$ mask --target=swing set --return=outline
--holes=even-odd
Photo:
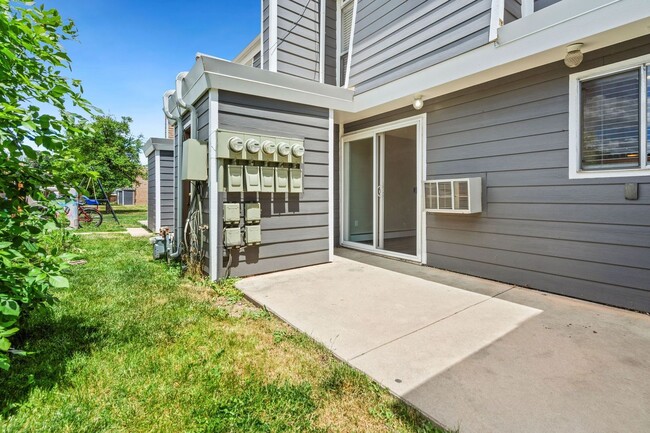
[[[86,186],[85,190],[89,192],[92,185],[93,198],[92,199],[84,195],[82,197],[86,205],[94,206],[98,206],[103,203],[105,203],[105,212],[110,212],[114,219],[117,224],[120,224],[108,197],[99,178],[96,182],[89,176]],[[101,191],[103,198],[98,199],[95,184],[95,182]]]

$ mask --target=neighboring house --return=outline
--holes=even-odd
[[[140,206],[144,206],[148,205],[148,194],[149,188],[148,183],[148,179],[144,179],[143,177],[139,176],[136,181],[135,188],[135,197],[134,204]]]
[[[115,202],[119,205],[148,205],[148,180],[140,176],[139,175],[133,186],[129,188],[122,188],[115,190],[113,194],[116,198]]]
[[[147,194],[148,202],[148,227],[152,232],[157,232],[164,227],[172,227],[174,222],[174,156],[173,151],[174,147],[174,143],[173,139],[165,138],[150,138],[145,144],[143,148],[144,155],[147,159],[148,182],[147,186],[148,190]]]
[[[206,230],[202,244],[205,270],[214,280],[228,273],[243,276],[331,261],[335,244],[569,296],[650,312],[650,174],[648,138],[648,64],[650,60],[650,3],[646,0],[454,0],[346,0],[263,0],[259,53],[250,45],[238,59],[259,68],[232,63],[199,53],[191,70],[177,77],[175,89],[165,93],[163,101],[167,117],[176,124],[175,230],[182,233],[188,209],[188,195],[178,193],[183,164],[200,168],[186,175],[202,204],[201,221]]]

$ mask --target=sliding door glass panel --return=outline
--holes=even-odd
[[[373,206],[375,189],[373,172],[374,162],[374,148],[373,137],[345,143],[345,149],[347,165],[346,170],[347,226],[345,232],[345,241],[360,243],[374,246],[374,217]]]
[[[384,250],[410,255],[417,255],[417,134],[416,126],[410,126],[383,133],[383,159],[380,169],[384,172],[379,177],[383,184],[380,189],[383,205],[378,208],[383,211],[383,223],[378,226],[383,230],[380,234],[382,240],[380,244]]]

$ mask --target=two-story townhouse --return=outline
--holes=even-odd
[[[192,248],[201,250],[204,270],[215,279],[227,274],[243,276],[328,262],[339,245],[436,267],[627,308],[650,312],[650,151],[648,147],[650,35],[650,3],[644,0],[263,0],[260,37],[241,54],[243,65],[200,54],[189,72],[179,74],[174,87],[162,98],[166,115],[176,126],[175,157],[176,239],[180,242],[187,227],[203,227]]]

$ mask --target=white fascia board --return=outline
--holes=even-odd
[[[149,139],[145,144],[143,147],[143,153],[145,157],[147,157],[153,153],[155,149],[153,144],[151,141],[151,139]]]
[[[171,139],[151,137],[147,141],[143,147],[143,154],[147,157],[152,153],[157,150],[168,151],[173,151],[173,145],[174,141]]]
[[[245,65],[252,61],[256,54],[260,52],[261,35],[257,35],[254,40],[249,43],[232,61],[234,63]]]
[[[337,120],[348,122],[409,105],[415,95],[422,95],[425,99],[429,99],[509,75],[563,59],[566,53],[566,45],[577,42],[584,43],[583,51],[588,52],[648,34],[650,23],[650,10],[647,0],[595,0],[591,1],[562,1],[530,15],[503,26],[499,30],[498,43],[484,46],[366,92],[355,96],[353,109],[337,116]]]
[[[200,54],[196,63],[184,81],[184,88],[186,92],[183,99],[189,103],[194,103],[209,89],[217,89],[230,91],[326,108],[345,111],[349,111],[352,107],[353,91],[301,78],[236,64],[225,60]]]

